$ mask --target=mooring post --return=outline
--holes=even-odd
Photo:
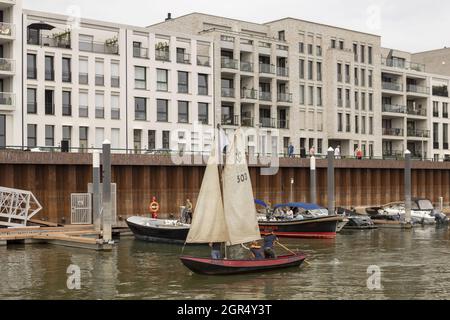
[[[335,187],[334,166],[334,150],[331,146],[328,150],[328,156],[327,154],[328,164],[327,179],[328,201],[328,211],[329,215],[334,215],[335,211]]]
[[[101,227],[100,204],[100,154],[97,150],[93,152],[93,209],[93,223],[96,231],[99,232],[101,231]]]
[[[411,195],[411,153],[408,149],[405,152],[405,163],[404,182],[405,188],[404,186],[405,192],[405,221],[407,225],[411,225],[411,200],[412,202]]]
[[[316,186],[316,160],[315,156],[311,156],[310,161],[310,202],[314,204],[317,203]]]
[[[294,183],[294,178],[291,178],[290,183],[290,202],[293,203],[294,201],[293,189]]]
[[[444,199],[443,197],[439,197],[439,212],[442,213],[444,208],[443,204],[444,200]]]
[[[109,140],[105,140],[103,143],[103,151],[102,155],[103,161],[103,195],[102,193],[103,207],[102,221],[103,229],[103,240],[106,242],[110,242],[112,239],[112,217],[111,202],[111,144]]]

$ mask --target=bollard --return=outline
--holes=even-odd
[[[106,242],[110,242],[112,239],[112,219],[111,196],[111,144],[109,140],[105,140],[103,143],[103,155],[102,153],[103,161],[103,196],[102,194],[103,202],[102,227],[103,233],[103,240]]]
[[[98,151],[94,151],[93,156],[93,212],[93,223],[96,231],[99,232],[101,231],[101,227],[100,204],[100,154]]]
[[[443,202],[444,204],[444,199],[445,198],[441,197],[439,199],[439,212],[442,213],[444,208]]]
[[[291,178],[290,183],[290,202],[292,203],[294,202],[293,189],[294,182],[294,178]]]
[[[317,203],[316,184],[316,158],[313,156],[311,156],[310,163],[310,202],[314,204]]]
[[[328,163],[327,179],[328,201],[328,214],[330,215],[334,215],[335,213],[335,187],[334,166],[334,150],[331,146],[328,150],[328,157],[327,155]]]
[[[408,149],[405,152],[405,171],[404,175],[405,199],[405,220],[406,224],[410,225],[412,220],[411,217],[411,208],[412,204],[411,203],[412,199],[411,194],[411,153]]]

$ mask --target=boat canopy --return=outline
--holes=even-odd
[[[323,208],[316,204],[302,203],[288,203],[286,204],[278,204],[274,206],[274,209],[283,208],[281,207],[299,208],[306,210],[316,210],[321,209]]]
[[[265,202],[261,200],[255,199],[255,204],[259,205],[263,207],[267,208],[268,206]]]

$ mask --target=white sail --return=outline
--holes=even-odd
[[[229,238],[224,213],[222,197],[221,193],[218,166],[218,159],[215,144],[213,145],[208,163],[203,179],[195,210],[186,243],[199,243],[222,242],[228,242]]]
[[[261,239],[257,218],[250,176],[247,164],[245,150],[244,135],[241,129],[237,129],[228,151],[226,161],[225,169],[223,175],[223,191],[225,218],[227,223],[229,236],[229,244],[233,245],[246,243]]]

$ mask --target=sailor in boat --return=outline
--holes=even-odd
[[[265,258],[263,250],[261,246],[258,242],[259,241],[253,241],[250,246],[251,247],[247,247],[243,244],[242,243],[242,247],[250,251],[254,260],[264,260]]]
[[[277,257],[274,250],[274,243],[279,240],[272,230],[272,232],[270,234],[264,237],[264,254],[266,259],[276,259]]]
[[[185,223],[187,224],[191,224],[192,220],[192,216],[193,206],[190,200],[191,199],[187,199],[186,201],[185,210]]]
[[[211,248],[211,258],[214,260],[218,260],[222,259],[221,248],[221,243],[217,242],[213,243],[211,243],[209,244]]]

